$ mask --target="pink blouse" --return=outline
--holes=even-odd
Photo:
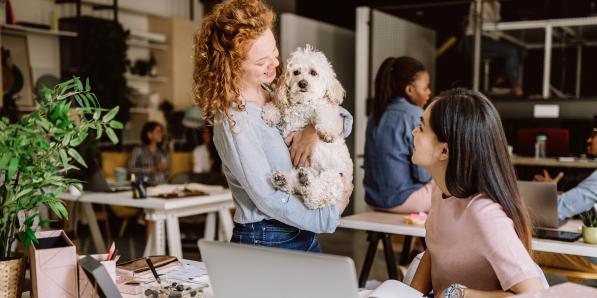
[[[453,281],[477,290],[508,290],[514,285],[530,278],[540,277],[535,264],[516,234],[512,220],[508,217],[499,204],[481,194],[464,199],[460,199],[453,197],[443,199],[440,188],[435,187],[432,197],[432,205],[425,225],[427,250],[431,257],[431,273],[432,285],[435,293],[446,289]]]

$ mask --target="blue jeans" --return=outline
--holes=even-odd
[[[321,252],[320,245],[318,239],[317,234],[291,226],[285,224],[276,220],[272,219],[253,223],[243,224],[235,223],[232,237],[230,242],[235,243],[255,245],[288,249],[310,252]]]
[[[481,57],[494,57],[503,58],[505,63],[505,71],[507,78],[512,85],[519,85],[519,66],[523,61],[525,54],[525,50],[522,48],[514,44],[504,40],[496,40],[486,36],[482,36],[481,43]],[[467,36],[465,41],[466,48],[471,57],[473,57],[474,49],[474,36]]]

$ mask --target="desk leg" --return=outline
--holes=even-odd
[[[178,218],[173,215],[168,215],[166,220],[167,230],[168,247],[169,255],[177,257],[180,261],[182,258],[182,249],[180,231]]]
[[[371,269],[376,252],[377,248],[380,238],[380,233],[371,231],[367,231],[368,236],[367,239],[369,241],[369,245],[367,250],[366,257],[364,261],[361,273],[359,277],[359,287],[364,288]]]
[[[233,228],[234,226],[233,221],[228,208],[224,207],[222,207],[218,210],[218,214],[220,219],[221,227],[221,229],[224,234],[225,239],[221,239],[219,240],[229,241],[231,240]]]
[[[103,253],[107,252],[105,244],[100,230],[97,221],[93,208],[91,203],[87,203],[83,202],[81,205],[86,218],[89,225],[90,230],[97,253]]]
[[[164,221],[165,220],[161,219],[155,221],[155,225],[154,230],[155,236],[154,241],[155,239],[154,247],[155,245],[155,251],[157,255],[165,255],[166,251],[166,247],[165,249],[166,244],[165,229]]]
[[[389,234],[383,233],[382,238],[386,263],[389,279],[391,279],[398,280],[397,269],[397,267],[392,246],[391,237]]]
[[[216,212],[211,212],[207,214],[205,227],[204,230],[204,239],[211,241],[215,240],[216,220]]]
[[[405,236],[403,244],[403,248],[400,257],[399,264],[402,265],[407,265],[409,262],[410,253],[412,244],[413,236]]]

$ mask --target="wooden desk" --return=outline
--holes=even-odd
[[[549,167],[576,168],[593,169],[597,169],[597,161],[587,159],[583,160],[565,161],[561,161],[556,158],[548,158],[536,159],[533,157],[513,156],[512,161],[513,165],[518,166],[526,166]]]
[[[425,227],[421,225],[404,224],[404,215],[380,212],[367,212],[344,217],[342,218],[339,227],[369,232],[368,240],[370,243],[359,279],[360,286],[364,285],[368,276],[378,244],[379,238],[371,238],[371,232],[380,234],[376,237],[381,237],[385,240],[385,235],[393,234],[409,236],[425,237]],[[567,242],[534,238],[532,241],[533,250],[546,252],[559,253],[591,257],[597,257],[597,245],[587,244],[582,241],[582,238],[575,242]],[[577,220],[571,220],[557,230],[565,231],[580,232],[581,221]],[[390,278],[394,278],[395,274],[391,269],[392,266],[395,270],[396,265],[391,252],[391,258],[386,251],[386,261]],[[384,241],[384,250],[391,249],[391,241],[389,244]]]
[[[175,256],[182,260],[182,250],[178,217],[202,214],[208,214],[208,220],[206,224],[206,238],[213,240],[214,234],[207,229],[215,229],[215,215],[218,213],[225,240],[231,239],[233,224],[229,209],[234,207],[231,192],[227,190],[218,194],[172,199],[166,199],[149,197],[145,199],[132,199],[132,191],[106,193],[100,192],[87,192],[77,196],[66,193],[60,195],[60,199],[81,203],[83,212],[89,224],[93,240],[98,253],[108,252],[102,236],[92,207],[92,203],[140,208],[144,209],[146,219],[155,222],[153,230],[145,248],[144,255],[162,255],[166,253],[166,236],[167,236],[169,255]]]

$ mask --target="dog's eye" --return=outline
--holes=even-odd
[[[311,70],[310,73],[312,76],[317,76],[318,74],[315,70]]]
[[[296,75],[300,75],[300,71],[299,70],[295,70],[293,73],[293,75],[298,76]]]

